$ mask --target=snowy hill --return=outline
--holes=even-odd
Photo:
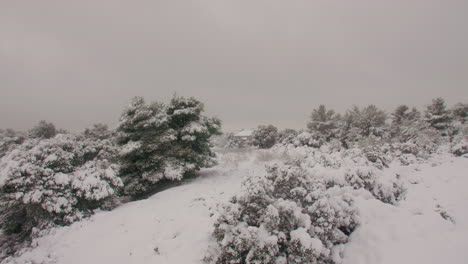
[[[204,170],[199,177],[184,184],[156,194],[148,199],[125,204],[109,212],[100,212],[88,219],[69,226],[55,229],[49,234],[35,241],[35,247],[16,258],[4,260],[4,263],[123,263],[157,263],[179,264],[201,263],[208,246],[212,241],[211,234],[213,227],[216,204],[227,200],[239,191],[243,177],[265,173],[264,164],[272,162],[289,158],[269,151],[252,150],[247,152],[233,152],[221,154],[219,165],[211,169]],[[468,236],[468,194],[465,189],[468,184],[468,159],[445,157],[432,162],[401,167],[393,166],[387,169],[400,174],[407,185],[406,198],[396,206],[386,204],[374,199],[357,199],[362,225],[350,236],[350,242],[344,245],[343,263],[348,264],[411,263],[466,263],[468,256],[466,237]]]

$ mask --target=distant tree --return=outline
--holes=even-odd
[[[275,126],[271,125],[259,125],[253,132],[253,140],[252,144],[260,148],[265,149],[270,148],[276,143],[278,135],[278,130]]]
[[[192,175],[201,168],[214,165],[214,154],[211,150],[210,137],[220,133],[220,121],[215,118],[209,118],[203,115],[203,104],[196,99],[174,96],[168,106],[161,103],[146,104],[142,97],[135,97],[124,111],[120,119],[120,124],[117,130],[117,143],[122,146],[121,159],[121,169],[120,174],[124,180],[126,193],[135,196],[144,194],[150,191],[162,180],[179,180],[188,175]]]
[[[336,114],[334,110],[327,110],[325,105],[320,105],[317,109],[313,110],[311,115],[311,119],[307,125],[309,132],[314,134],[318,134],[324,138],[324,140],[329,141],[334,138],[336,138],[339,132],[338,129],[339,129],[340,115]]]
[[[467,123],[468,119],[468,104],[464,103],[457,103],[452,109],[451,111],[455,120],[458,121],[463,124]]]
[[[94,124],[92,128],[86,128],[83,134],[87,137],[89,137],[97,139],[101,139],[101,140],[110,138],[112,134],[111,130],[110,132],[107,125],[106,124],[98,123],[96,124]]]
[[[48,139],[54,137],[57,133],[57,131],[54,124],[49,122],[44,121],[46,120],[41,120],[33,129],[30,130],[30,136],[31,138],[35,138]]]
[[[436,98],[432,100],[432,104],[428,105],[426,109],[424,119],[429,125],[437,130],[441,131],[446,130],[450,125],[452,118],[450,111],[446,109],[445,101],[441,98]]]
[[[387,116],[385,112],[379,109],[374,105],[369,105],[361,110],[356,105],[344,115],[343,120],[341,124],[340,138],[342,142],[345,147],[349,147],[354,143],[371,136],[382,138],[385,134],[386,130],[385,126]]]
[[[416,125],[415,123],[421,119],[421,114],[414,106],[411,110],[407,105],[401,105],[396,108],[392,114],[391,133],[392,137],[397,140],[401,140],[402,132],[408,130],[408,128]]]

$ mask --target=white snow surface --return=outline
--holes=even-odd
[[[255,174],[265,173],[264,167],[265,163],[283,159],[284,156],[254,150],[247,152],[235,152],[220,154],[220,164],[214,168],[204,170],[198,178],[182,185],[158,193],[148,199],[125,204],[109,212],[99,212],[90,218],[66,227],[56,228],[49,234],[35,241],[35,247],[24,252],[18,258],[4,260],[4,263],[108,263],[117,264],[138,263],[179,264],[201,263],[208,246],[212,241],[211,234],[215,219],[212,215],[217,203],[226,201],[239,191],[242,178]],[[350,242],[345,245],[343,264],[432,263],[467,263],[468,257],[468,158],[445,157],[432,163],[412,165],[404,167],[394,166],[388,169],[398,173],[408,183],[406,198],[396,206],[385,204],[374,199],[357,199],[357,205],[360,211],[361,225],[350,237]],[[440,213],[451,216],[446,221]]]

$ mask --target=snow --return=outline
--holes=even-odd
[[[468,184],[468,158],[454,158],[445,163],[431,167],[436,164],[413,165],[408,168],[401,168],[413,182],[408,188],[406,198],[397,206],[393,206],[370,199],[357,201],[363,223],[351,236],[350,242],[346,245],[343,264],[362,264],[419,263],[429,264],[434,263],[465,263],[468,259],[468,210],[468,193],[465,188]],[[454,223],[443,218],[441,213],[441,207],[454,219]]]
[[[135,263],[184,264],[201,263],[209,244],[213,242],[211,234],[216,216],[216,207],[219,202],[225,202],[240,191],[242,178],[265,174],[264,164],[285,158],[278,152],[270,157],[260,150],[219,153],[219,166],[203,170],[198,178],[188,181],[181,185],[158,193],[148,199],[125,204],[111,211],[99,212],[90,218],[66,227],[56,228],[49,234],[34,241],[35,247],[16,258],[7,260],[3,263],[107,263],[120,264]],[[360,226],[351,234],[349,243],[342,245],[344,255],[335,257],[344,264],[439,263],[463,264],[468,258],[468,191],[468,158],[441,156],[430,162],[405,166],[392,164],[383,174],[388,175],[398,173],[407,184],[405,198],[396,205],[391,205],[363,196],[353,197],[359,212]],[[310,237],[304,228],[300,227],[290,234],[303,244],[318,251],[323,247],[320,241]],[[318,164],[314,173],[317,177],[326,170]],[[264,242],[268,242],[271,238],[266,232],[262,237]],[[338,172],[329,172],[326,177],[335,177]],[[304,226],[311,225],[304,219]]]
[[[311,238],[306,229],[304,228],[299,228],[290,232],[291,238],[292,241],[296,240],[300,241],[301,245],[308,249],[312,249],[317,252],[321,252],[323,247],[322,243],[319,239],[315,238]]]

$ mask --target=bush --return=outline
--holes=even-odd
[[[26,137],[23,133],[14,131],[15,130],[10,129],[4,130],[0,129],[0,158],[2,158],[7,152],[12,150],[13,149],[17,146],[22,144],[25,141]]]
[[[272,147],[272,146],[276,144],[277,139],[278,135],[278,130],[275,126],[271,125],[266,126],[262,125],[261,125],[257,127],[257,129],[253,131],[253,136],[252,134],[253,139],[252,143],[253,145],[263,149],[267,149]]]
[[[205,259],[212,263],[325,263],[332,262],[332,252],[339,249],[336,245],[346,242],[348,235],[357,227],[357,213],[353,205],[353,198],[356,193],[350,188],[341,188],[337,186],[328,186],[318,177],[312,177],[295,162],[282,165],[274,165],[267,168],[267,176],[248,178],[243,182],[243,192],[233,198],[231,202],[220,206],[219,211],[219,216],[215,224],[214,236],[218,244],[218,253],[210,255]]]
[[[70,135],[61,134],[54,138],[42,140],[29,140],[1,159],[1,174],[7,176],[0,193],[0,200],[2,204],[2,213],[0,217],[0,227],[7,234],[27,239],[31,234],[34,228],[43,229],[50,225],[66,225],[93,213],[94,209],[100,208],[103,204],[114,196],[122,185],[121,179],[116,176],[117,166],[113,164],[111,159],[115,154],[115,149],[109,141],[91,140]]]

